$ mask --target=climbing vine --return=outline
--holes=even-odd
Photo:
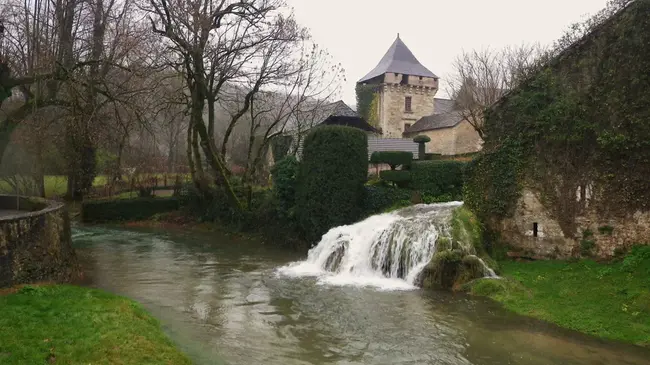
[[[560,53],[543,67],[538,67],[533,76],[485,114],[486,136],[483,154],[468,166],[465,190],[465,202],[485,221],[510,216],[523,187],[527,186],[541,193],[541,197],[567,234],[574,232],[575,218],[587,210],[586,192],[589,187],[592,206],[604,213],[617,215],[640,210],[650,210],[650,143],[650,74],[650,25],[650,0],[637,0],[597,26],[587,37]]]
[[[357,110],[358,114],[367,121],[371,125],[378,120],[377,115],[378,96],[377,89],[377,85],[371,85],[357,84],[356,88]]]

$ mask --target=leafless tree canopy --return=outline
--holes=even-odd
[[[187,103],[190,121],[187,133],[188,149],[188,162],[196,187],[208,195],[211,182],[218,186],[223,186],[234,207],[242,207],[229,182],[230,171],[228,161],[233,140],[243,147],[240,151],[245,155],[246,169],[244,180],[249,185],[271,139],[281,133],[302,105],[307,101],[328,97],[331,90],[336,89],[341,71],[339,66],[328,69],[326,55],[311,44],[308,32],[297,24],[291,14],[287,15],[283,2],[278,0],[212,1],[191,1],[149,0],[143,7],[147,12],[153,31],[160,36],[170,53],[168,64],[184,76],[188,94]]]
[[[54,149],[65,163],[58,171],[68,176],[68,196],[80,197],[91,189],[95,175],[103,173],[118,181],[123,167],[177,171],[180,165],[188,166],[196,186],[208,196],[214,187],[224,187],[235,208],[241,206],[229,183],[233,163],[245,168],[244,180],[250,185],[263,163],[270,141],[290,127],[295,128],[303,123],[301,116],[325,103],[338,89],[343,70],[312,42],[306,29],[298,25],[282,0],[52,0],[9,0],[0,6],[0,16],[6,29],[0,53],[4,67],[2,85],[14,93],[0,105],[0,156],[10,143],[27,143],[18,130],[46,122],[53,126],[49,137],[39,141],[43,156]]]
[[[461,114],[475,129],[480,136],[484,139],[483,118],[484,110],[496,102],[506,93],[527,77],[527,73],[546,51],[543,47],[537,44],[514,47],[507,47],[501,50],[487,49],[464,52],[454,60],[454,74],[450,81],[450,94],[456,102],[456,106]]]

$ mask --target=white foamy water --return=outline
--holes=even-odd
[[[280,275],[299,277],[316,277],[320,283],[335,285],[369,286],[384,290],[408,290],[416,288],[415,281],[436,252],[436,242],[441,237],[451,237],[449,224],[453,210],[463,202],[446,203],[412,206],[394,212],[376,215],[351,225],[335,227],[325,234],[317,245],[310,250],[306,260],[293,263],[278,269]]]

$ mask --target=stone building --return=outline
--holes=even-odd
[[[400,138],[406,129],[417,122],[420,118],[433,114],[434,110],[434,98],[438,89],[439,77],[422,65],[398,36],[377,66],[359,81],[360,84],[377,85],[377,93],[379,93],[378,113],[379,121],[378,125],[384,137],[395,138]]]
[[[427,134],[433,140],[427,144],[427,152],[450,155],[474,152],[481,150],[481,139],[471,125],[457,111],[453,100],[434,98],[439,88],[439,77],[420,63],[399,36],[394,42],[375,68],[357,82],[366,85],[376,85],[378,96],[377,110],[378,126],[383,138],[411,138],[419,134]]]
[[[432,141],[426,144],[426,152],[445,155],[456,155],[476,152],[482,149],[482,140],[472,125],[463,116],[461,112],[455,109],[455,103],[454,100],[434,98],[434,114],[420,118],[415,124],[406,129],[403,135],[408,138],[412,138],[418,135],[427,135]]]

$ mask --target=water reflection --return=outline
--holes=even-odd
[[[606,343],[507,313],[489,302],[446,293],[432,293],[423,291],[381,292],[370,289],[319,285],[315,279],[287,279],[276,276],[273,269],[296,259],[296,255],[254,243],[234,241],[228,238],[186,233],[158,233],[81,227],[75,231],[74,241],[84,257],[89,257],[87,265],[92,285],[137,299],[159,318],[172,338],[200,364],[273,364],[286,365],[319,364],[479,364],[483,365],[510,364],[544,365],[551,364],[650,364],[650,352],[636,347]]]

